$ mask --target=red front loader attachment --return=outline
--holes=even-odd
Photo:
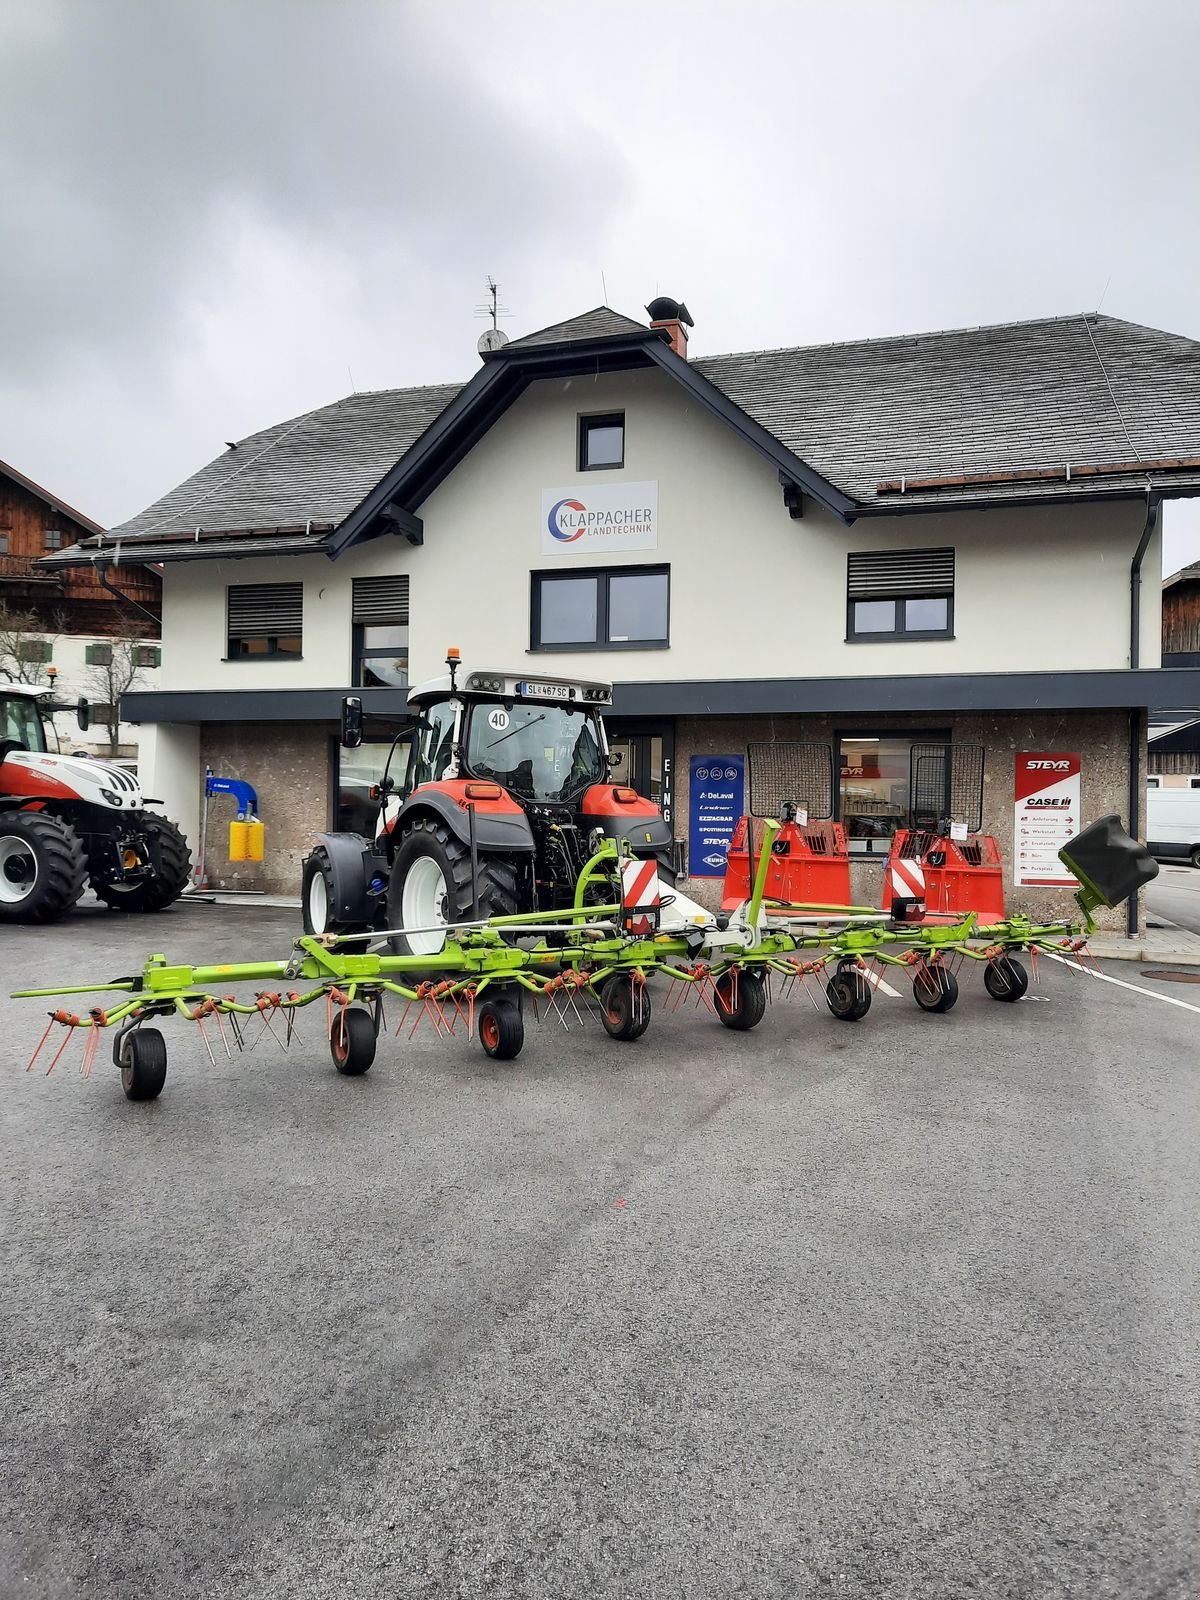
[[[885,865],[881,905],[896,920],[915,922],[938,921],[975,912],[982,926],[1005,920],[1002,862],[996,838],[983,834],[960,840],[930,832],[902,829],[895,833]]]
[[[790,905],[846,906],[850,904],[850,874],[845,829],[839,824],[827,821],[805,824],[784,820],[772,844],[763,899]],[[763,848],[764,823],[761,818],[741,818],[731,839],[723,888],[722,910],[732,910],[751,897],[754,876]],[[747,847],[747,826],[752,824],[753,866]]]

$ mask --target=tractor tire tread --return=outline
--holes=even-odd
[[[440,820],[418,816],[406,831],[397,848],[397,857],[409,839],[430,836],[436,841],[450,869],[447,888],[451,903],[451,922],[459,923],[472,919],[475,897],[472,892],[470,850]],[[478,906],[482,916],[502,916],[516,914],[520,909],[516,869],[512,862],[500,856],[486,855],[479,857]],[[397,914],[400,887],[393,864],[393,874],[388,893],[388,925],[394,927],[401,925]],[[408,954],[399,937],[391,941],[393,953]]]
[[[113,910],[125,913],[153,913],[164,909],[178,899],[188,884],[191,867],[191,850],[181,830],[167,818],[157,813],[132,813],[130,820],[137,822],[146,833],[158,836],[162,872],[150,879],[143,880],[130,890],[124,892],[102,877],[92,877],[91,886],[98,897]]]
[[[48,923],[57,920],[73,907],[80,897],[86,884],[87,866],[83,843],[70,824],[50,813],[18,810],[0,813],[0,838],[17,834],[31,843],[38,858],[38,871],[33,894],[26,903],[14,904],[0,901],[0,920]]]

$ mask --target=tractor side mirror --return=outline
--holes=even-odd
[[[351,749],[360,746],[363,741],[363,709],[361,697],[349,696],[342,699],[341,710],[341,725],[340,742],[343,748]]]
[[[77,702],[76,711],[76,718],[78,726],[81,732],[87,732],[90,726],[90,704],[86,697],[80,697]]]

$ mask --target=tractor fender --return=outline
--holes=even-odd
[[[370,890],[370,883],[377,877],[385,882],[387,875],[386,860],[365,837],[351,833],[320,832],[314,836],[316,846],[324,850],[329,861],[331,870],[330,915],[335,922],[347,925],[372,925],[379,899]]]
[[[467,795],[468,788],[496,789],[497,785],[457,781],[422,785],[405,800],[389,830],[392,839],[396,842],[418,817],[432,817],[443,823],[460,843],[469,845],[471,836],[470,809],[474,807],[476,848],[482,854],[531,854],[536,847],[526,814],[503,790],[498,797],[474,800]]]
[[[586,829],[598,829],[604,837],[628,843],[635,854],[642,856],[656,855],[665,864],[670,864],[673,848],[673,831],[655,802],[623,786],[598,784],[586,790],[582,802],[582,820]]]

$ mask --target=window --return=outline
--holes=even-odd
[[[945,549],[917,551],[879,551],[848,554],[847,637],[848,641],[947,638],[953,635],[954,550]]]
[[[140,645],[135,647],[134,654],[134,665],[139,668],[157,668],[161,663],[161,651],[159,647],[148,645]]]
[[[852,855],[887,855],[893,834],[901,827],[933,827],[939,815],[953,810],[948,789],[951,780],[944,759],[937,765],[938,781],[931,787],[928,772],[918,774],[919,796],[911,793],[914,746],[935,751],[935,742],[949,738],[944,734],[914,733],[887,735],[844,734],[840,739],[839,811]]]
[[[295,582],[230,586],[227,592],[228,620],[228,659],[288,657],[300,657],[302,645],[303,584]]]
[[[45,549],[49,551],[59,550],[62,546],[62,535],[61,530],[54,528],[49,528],[44,531],[44,537]]]
[[[112,662],[112,644],[105,642],[89,643],[85,648],[85,661],[86,665],[103,666],[109,666]]]
[[[9,553],[9,534],[5,531],[0,531],[0,555],[4,555]]]
[[[1147,776],[1147,787],[1151,789],[1158,789],[1162,787],[1161,777],[1157,776]]]
[[[21,637],[16,640],[15,656],[18,661],[32,663],[47,663],[52,660],[53,648],[52,641],[35,637]]]
[[[352,610],[353,652],[353,683],[355,687],[405,687],[408,683],[409,639],[409,577],[405,574],[353,579]]]
[[[666,646],[669,642],[669,569],[664,567],[635,567],[564,574],[556,573],[532,573],[531,646],[534,650],[575,649],[617,649]]]
[[[443,777],[452,760],[454,745],[455,714],[449,702],[442,701],[429,707],[419,725],[414,742],[407,786],[410,791],[419,785],[438,781]]]
[[[580,471],[621,468],[624,463],[624,412],[579,417],[579,455],[578,466]]]
[[[1189,780],[1189,789],[1194,790],[1200,789],[1200,777],[1191,777]]]

